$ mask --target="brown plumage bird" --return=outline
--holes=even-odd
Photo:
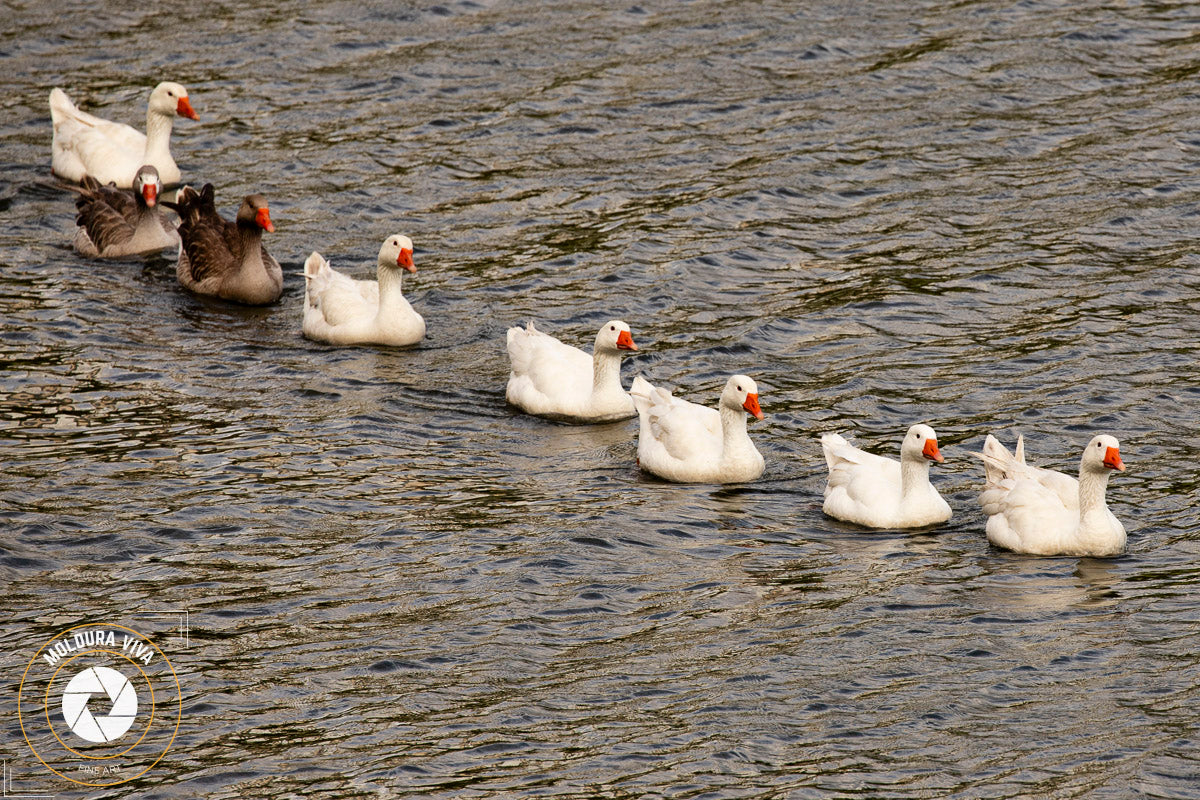
[[[249,305],[260,305],[275,302],[282,294],[282,269],[262,244],[262,233],[274,231],[266,199],[259,195],[249,195],[244,200],[233,223],[223,219],[216,210],[213,185],[207,183],[199,193],[189,186],[181,189],[176,201],[162,204],[176,210],[180,217],[179,234],[182,241],[176,271],[178,281],[191,291]]]
[[[158,207],[158,196],[163,189],[156,167],[144,164],[135,174],[132,191],[118,188],[112,183],[103,186],[93,177],[84,175],[76,202],[78,227],[74,239],[74,247],[82,255],[92,258],[116,258],[146,254],[179,245],[180,239],[175,229],[164,217]]]

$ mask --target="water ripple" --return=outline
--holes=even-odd
[[[192,646],[171,655],[185,688],[184,729],[155,774],[159,796],[484,797],[1195,797],[1195,641],[1197,326],[1195,14],[1186,6],[877,5],[587,4],[284,2],[216,5],[161,14],[120,7],[99,18],[81,3],[21,8],[0,39],[9,70],[0,229],[0,417],[7,625],[0,640],[14,654],[68,625],[138,607],[189,609]],[[47,87],[61,85],[88,110],[139,125],[146,84],[160,75],[185,82],[202,120],[177,124],[172,146],[189,181],[213,182],[226,215],[252,190],[268,195],[278,230],[266,242],[286,270],[280,306],[249,310],[194,298],[175,287],[172,257],[94,265],[73,255],[70,196],[48,179]],[[749,429],[769,463],[763,480],[744,487],[670,486],[637,471],[634,422],[583,428],[532,420],[504,404],[504,329],[529,320],[578,345],[613,316],[630,322],[640,349],[623,368],[710,404],[731,372],[755,376],[767,418]],[[988,548],[976,502],[982,471],[970,455],[992,431],[1008,444],[1024,433],[1033,462],[1073,472],[1081,444],[1098,428],[1119,435],[1129,469],[1111,482],[1109,503],[1130,529],[1130,554],[1120,559],[1028,559]],[[868,534],[822,517],[820,433],[837,429],[882,453],[918,418],[937,426],[948,461],[934,473],[956,516],[936,531]],[[413,236],[419,270],[404,290],[429,321],[429,337],[414,349],[328,348],[300,337],[301,263],[315,249],[355,275],[369,274],[379,239],[397,231]]]

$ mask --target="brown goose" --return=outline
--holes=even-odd
[[[277,261],[268,254],[261,241],[263,231],[274,232],[266,199],[260,195],[250,195],[245,198],[233,223],[221,218],[215,209],[213,185],[207,183],[199,193],[190,187],[181,188],[176,202],[163,201],[163,205],[175,209],[180,217],[179,232],[181,239],[177,268],[177,279],[185,287],[195,292],[249,305],[260,305],[275,302],[282,293],[282,271]]]
[[[78,226],[74,239],[74,247],[83,256],[93,258],[117,258],[149,253],[179,245],[180,238],[174,227],[164,218],[158,207],[158,198],[162,185],[155,167],[144,164],[135,174],[132,192],[117,188],[112,182],[103,187],[95,178],[85,175],[76,204],[78,212],[76,220]]]

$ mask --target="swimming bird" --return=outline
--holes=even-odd
[[[507,330],[507,350],[511,368],[506,390],[507,401],[527,413],[563,421],[582,423],[607,422],[630,418],[636,414],[633,402],[620,383],[620,360],[623,353],[637,350],[627,323],[610,319],[597,333],[591,355],[538,330],[531,320],[525,328],[513,327]]]
[[[1106,505],[1106,490],[1111,473],[1125,470],[1117,438],[1104,434],[1094,436],[1083,451],[1077,480],[1056,471],[1029,466],[1024,463],[1023,443],[1020,439],[1015,457],[990,433],[979,456],[984,462],[986,481],[979,500],[987,517],[986,536],[993,545],[1018,552],[1033,555],[1114,556],[1125,551],[1127,536],[1124,526]]]
[[[731,483],[751,481],[761,476],[765,468],[765,461],[747,434],[746,413],[762,420],[757,384],[746,375],[735,375],[729,378],[722,392],[717,410],[674,397],[667,389],[654,387],[640,376],[635,378],[630,390],[639,415],[638,462],[642,470],[674,482]]]
[[[170,152],[170,139],[175,115],[197,120],[198,116],[190,104],[187,90],[177,82],[162,82],[151,92],[147,110],[145,135],[126,124],[103,119],[79,110],[60,88],[52,89],[49,96],[52,125],[52,172],[71,182],[82,182],[84,175],[92,176],[101,184],[114,183],[119,188],[130,188],[139,167],[146,164],[156,167],[163,185],[172,187],[180,182],[180,171]]]
[[[872,528],[914,528],[944,522],[951,518],[951,508],[929,481],[930,462],[944,462],[935,431],[927,425],[918,424],[909,428],[901,443],[899,461],[866,452],[855,447],[838,433],[826,433],[820,440],[829,471],[823,506],[824,513],[837,519]]]
[[[261,243],[262,233],[274,231],[266,199],[258,194],[246,196],[233,223],[224,219],[216,212],[213,185],[207,183],[199,193],[187,185],[180,190],[177,202],[162,202],[180,215],[179,231],[181,241],[176,272],[178,282],[193,292],[251,305],[261,305],[277,301],[282,292],[282,269]]]
[[[84,176],[76,203],[77,212],[74,248],[85,257],[116,258],[148,253],[179,245],[180,238],[175,228],[162,214],[158,207],[158,199],[163,187],[154,166],[144,165],[135,174],[132,193],[110,184],[103,186],[91,176]]]
[[[304,271],[306,286],[302,332],[307,338],[339,345],[358,344],[376,344],[398,346],[410,345],[422,340],[426,329],[425,322],[402,294],[403,271],[415,272],[412,241],[407,236],[393,235],[385,239],[379,251],[377,263],[377,280],[356,280],[333,269],[325,258],[314,251],[305,262]]]

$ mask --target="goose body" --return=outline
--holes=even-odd
[[[618,320],[610,320],[597,332],[592,355],[537,330],[532,321],[524,328],[514,327],[507,330],[507,349],[511,369],[506,391],[507,402],[530,414],[568,422],[597,423],[630,418],[637,413],[633,401],[620,384],[620,360],[622,352],[637,351],[628,324]]]
[[[403,271],[416,272],[412,257],[413,244],[407,236],[393,235],[384,240],[378,255],[377,280],[356,280],[333,269],[319,253],[313,252],[304,265],[306,288],[302,331],[307,338],[339,345],[370,344],[401,346],[415,344],[425,335],[425,322],[402,294],[401,286]]]
[[[223,219],[215,210],[213,184],[206,184],[199,194],[190,187],[181,188],[177,201],[162,203],[176,210],[180,217],[179,230],[181,241],[176,272],[179,283],[194,292],[249,305],[260,305],[275,302],[282,293],[282,271],[277,261],[269,255],[261,241],[262,232],[274,232],[266,200],[260,195],[250,195],[245,198],[233,223]]]
[[[944,522],[951,518],[951,508],[929,481],[930,462],[943,462],[936,434],[930,426],[921,424],[910,427],[902,441],[900,461],[866,452],[855,447],[839,434],[829,432],[820,438],[829,472],[822,508],[826,514],[837,519],[872,528],[915,528]]]
[[[761,476],[765,468],[764,460],[747,435],[746,412],[762,420],[756,383],[745,375],[734,375],[726,383],[716,410],[675,397],[668,390],[655,387],[639,376],[634,379],[630,392],[639,414],[638,463],[642,469],[664,479],[676,482],[733,483],[751,481]]]
[[[131,188],[134,177],[140,166],[147,164],[156,167],[163,185],[171,187],[180,182],[180,171],[170,152],[170,137],[175,116],[199,119],[190,104],[187,91],[181,84],[163,81],[151,93],[147,110],[145,135],[126,124],[103,119],[79,110],[60,88],[52,89],[49,96],[52,125],[52,172],[62,178],[79,184],[87,174],[103,185],[112,182],[119,188]]]
[[[144,164],[135,175],[132,192],[120,189],[111,184],[104,186],[90,176],[84,176],[76,206],[78,212],[74,247],[82,255],[93,258],[117,258],[154,252],[179,245],[180,239],[175,229],[164,217],[158,207],[158,197],[163,189],[155,167]]]
[[[1023,443],[1019,441],[1016,455],[1011,454],[993,436],[988,435],[980,458],[985,462],[986,482],[979,499],[987,517],[986,532],[989,541],[999,547],[1030,555],[1113,556],[1125,551],[1127,535],[1123,525],[1106,506],[1106,489],[1111,472],[1124,470],[1117,438],[1099,434],[1089,442],[1081,457],[1078,480],[1051,470],[1028,466],[1024,462]]]

